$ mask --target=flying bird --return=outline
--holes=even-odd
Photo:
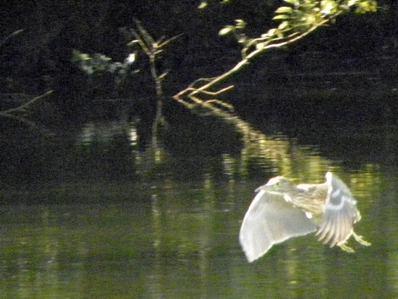
[[[257,193],[244,217],[240,231],[239,240],[249,262],[256,260],[265,254],[273,245],[294,237],[303,236],[314,232],[319,241],[332,247],[337,246],[346,251],[353,252],[354,250],[345,244],[352,235],[359,244],[367,246],[372,245],[354,232],[353,225],[360,220],[361,216],[354,199],[348,187],[334,174],[326,172],[326,182],[321,184],[301,184],[296,186],[288,179],[281,176],[272,178],[264,185],[256,189]]]

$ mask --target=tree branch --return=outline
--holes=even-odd
[[[53,93],[53,91],[51,90],[42,95],[38,96],[19,106],[15,108],[8,109],[3,111],[0,111],[0,116],[1,116],[14,119],[23,123],[25,123],[33,127],[37,126],[37,124],[31,120],[25,117],[25,115],[27,111],[34,103],[43,98]]]

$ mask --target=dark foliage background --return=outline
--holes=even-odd
[[[154,38],[182,35],[168,47],[159,61],[159,70],[171,70],[164,84],[165,94],[170,97],[197,78],[214,76],[230,68],[239,60],[239,46],[231,37],[218,37],[218,32],[223,26],[233,23],[236,18],[248,21],[248,35],[257,36],[271,27],[273,11],[281,5],[282,1],[238,0],[228,4],[222,4],[218,1],[210,1],[207,9],[197,9],[201,1],[154,0],[129,1],[60,1],[39,0],[35,1],[2,1],[0,12],[0,30],[2,43],[0,49],[0,93],[13,93],[40,94],[50,89],[55,91],[49,103],[46,121],[77,120],[92,112],[92,103],[95,98],[113,95],[115,79],[111,76],[103,76],[92,81],[71,62],[73,48],[87,54],[102,53],[117,61],[122,61],[130,53],[126,45],[128,41],[120,29],[134,27],[134,19],[138,19]],[[347,71],[343,63],[349,61],[351,69],[372,68],[377,75],[375,80],[397,76],[397,70],[385,68],[378,59],[383,56],[396,58],[395,53],[398,48],[398,7],[395,1],[379,1],[380,10],[376,13],[363,15],[349,14],[339,18],[335,24],[324,28],[290,48],[271,52],[266,56],[253,62],[246,73],[237,76],[237,83],[243,86],[256,85],[257,79],[268,86],[262,86],[265,90],[286,82],[285,73],[307,73],[315,69],[325,74],[332,70]],[[145,100],[154,96],[154,86],[148,73],[145,57],[139,57],[137,65],[141,72],[126,89],[129,96],[134,95],[143,114],[152,114],[152,101]],[[231,101],[245,114],[249,115],[256,112],[259,104],[252,104],[256,88],[243,91],[251,95]],[[21,29],[25,31],[6,40],[10,34]],[[335,63],[335,69],[321,67]],[[268,106],[278,107],[270,100]]]

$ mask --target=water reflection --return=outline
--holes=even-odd
[[[247,263],[237,239],[240,223],[249,203],[255,181],[225,182],[204,181],[190,184],[164,182],[150,192],[135,186],[131,201],[123,203],[63,205],[2,206],[0,222],[1,247],[0,256],[0,275],[2,294],[8,298],[239,298],[331,298],[391,298],[398,295],[396,270],[398,266],[396,255],[398,246],[397,221],[398,206],[396,200],[398,189],[395,183],[398,177],[385,178],[381,176],[374,188],[367,186],[367,196],[363,194],[363,185],[351,185],[353,192],[357,195],[363,218],[357,226],[358,231],[372,241],[372,246],[368,248],[353,245],[358,252],[349,254],[337,249],[330,249],[318,243],[313,235],[294,239],[273,247],[268,254],[255,263]],[[97,188],[93,188],[88,192],[81,191],[83,197],[100,196],[91,192]],[[134,200],[134,195],[139,193],[144,200]],[[120,189],[134,187],[119,185]]]
[[[268,136],[250,127],[247,123],[232,117],[227,123],[208,118],[198,125],[186,125],[163,132],[162,141],[144,151],[140,149],[136,123],[119,124],[89,123],[72,137],[50,140],[16,153],[16,143],[1,142],[11,159],[1,163],[7,170],[8,182],[1,191],[0,224],[0,288],[4,298],[264,298],[392,298],[398,296],[398,247],[397,220],[398,170],[396,166],[396,148],[391,145],[397,136],[390,132],[387,139],[375,137],[370,145],[362,140],[370,140],[369,135],[359,136],[361,149],[355,158],[362,162],[351,164],[353,157],[341,150],[339,159],[324,158],[326,150],[321,143],[311,146],[283,135]],[[348,184],[357,200],[363,218],[355,229],[374,245],[368,248],[353,247],[359,252],[351,254],[321,246],[313,236],[297,238],[276,246],[256,263],[248,264],[238,242],[239,227],[256,188],[270,177],[279,174],[292,178],[296,182],[323,182],[326,170],[334,171]],[[34,184],[22,184],[14,179],[24,174],[26,170],[27,178],[35,177]],[[348,135],[334,135],[333,144],[347,144]],[[375,147],[379,149],[378,155],[385,158],[375,160],[367,155]],[[40,159],[30,165],[16,162],[31,156]]]

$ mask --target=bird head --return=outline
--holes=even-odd
[[[281,176],[276,176],[278,177],[271,178],[266,184],[259,187],[254,191],[258,192],[262,190],[273,193],[283,193],[291,191],[296,189],[295,185],[289,180]]]

